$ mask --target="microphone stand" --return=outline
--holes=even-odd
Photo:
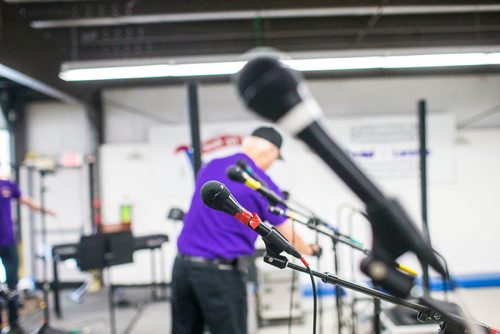
[[[316,219],[311,219],[306,223],[294,217],[290,217],[295,221],[313,230],[317,233],[326,236],[331,239],[333,248],[334,260],[334,274],[338,275],[339,270],[338,265],[337,245],[339,242],[347,245],[354,249],[361,251],[366,255],[370,255],[370,250],[363,248],[359,244],[352,241],[352,239],[348,238],[344,235],[337,232],[335,230],[329,229],[334,234],[323,231],[319,228]],[[381,329],[380,317],[381,311],[381,302],[379,298],[374,298],[374,309],[373,326],[374,334],[381,334]],[[338,333],[341,333],[343,325],[340,320],[343,315],[342,310],[342,306],[340,298],[340,290],[339,285],[335,285],[336,300],[338,324]],[[324,226],[328,227],[328,225],[321,224]]]
[[[465,320],[461,317],[450,312],[430,298],[425,297],[418,299],[422,304],[412,302],[384,293],[372,288],[365,287],[355,283],[350,282],[328,272],[321,273],[314,270],[310,270],[313,276],[319,278],[325,283],[332,284],[365,294],[374,298],[407,308],[418,312],[417,319],[422,322],[434,322],[438,327],[438,334],[448,334],[469,333],[465,331],[462,326]],[[309,274],[309,270],[304,267],[289,262],[285,256],[279,255],[272,247],[268,248],[266,244],[266,251],[263,261],[280,269],[289,268],[304,273]],[[474,322],[475,327],[485,334],[496,333],[496,330],[490,328],[486,325]]]
[[[318,228],[319,222],[315,218],[311,219],[306,223],[296,218],[292,217],[293,220],[299,223],[308,227],[313,230],[317,233],[329,237],[332,242],[332,246],[334,261],[334,274],[338,276],[339,270],[339,261],[337,247],[338,242],[344,243],[348,245],[361,251],[366,254],[366,250],[355,244],[349,240],[343,240],[335,231],[331,231],[335,234],[333,235]],[[337,323],[338,327],[338,333],[342,333],[343,324],[342,321],[343,316],[342,307],[342,302],[340,298],[340,289],[338,285],[335,285],[335,299],[337,314],[336,314],[338,321]],[[320,303],[320,319],[322,319],[322,306]]]
[[[319,298],[318,312],[319,324],[319,334],[323,334],[323,299]],[[320,267],[321,253],[321,252],[318,252],[316,256],[318,271]],[[319,232],[316,231],[315,237],[315,241],[316,245],[319,245]],[[318,284],[317,288],[318,292],[318,294],[321,298],[321,286],[322,285]],[[337,301],[337,310],[339,305]],[[339,334],[341,333],[339,328]],[[336,264],[336,259],[335,262]]]
[[[437,320],[441,319],[441,314],[428,307],[416,303],[410,302],[382,292],[372,288],[362,286],[342,279],[337,276],[327,272],[321,273],[311,269],[313,276],[321,279],[325,283],[332,284],[344,287],[354,291],[360,292],[375,298],[408,308],[419,312],[418,319],[422,321]],[[306,268],[288,261],[286,257],[281,255],[277,255],[271,251],[266,251],[263,258],[264,262],[274,266],[280,269],[289,268],[304,273],[308,273]]]
[[[371,224],[373,239],[372,253],[361,262],[361,270],[371,278],[374,283],[395,295],[404,298],[408,297],[414,287],[413,279],[409,278],[392,266],[396,259],[406,253],[411,252],[417,256],[422,266],[429,265],[445,278],[447,274],[444,267],[438,259],[429,243],[425,239],[401,204],[394,198],[388,197],[383,193],[338,144],[334,141],[320,124],[322,115],[321,108],[309,95],[306,87],[301,81],[300,75],[294,72],[278,60],[267,56],[261,56],[249,61],[241,70],[237,78],[237,84],[240,95],[248,108],[252,109],[260,115],[287,128],[291,134],[306,143],[355,194],[365,204],[367,215]],[[466,329],[466,322],[462,319],[455,322],[449,311],[444,313],[450,321]],[[432,304],[433,300],[424,295],[422,299],[428,298]]]
[[[42,254],[39,256],[42,261],[42,281],[43,301],[42,305],[43,317],[41,327],[36,330],[35,333],[40,334],[57,334],[68,333],[50,326],[49,294],[50,290],[50,284],[48,278],[48,265],[46,249],[48,245],[47,240],[47,233],[45,205],[45,196],[47,189],[45,185],[45,177],[52,172],[51,171],[45,170],[40,170],[40,206],[41,210],[40,214],[41,226],[41,236]]]

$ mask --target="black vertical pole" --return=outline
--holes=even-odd
[[[48,172],[40,169],[40,206],[41,210],[40,215],[40,220],[42,255],[41,253],[42,265],[42,279],[43,299],[44,303],[43,310],[43,327],[49,326],[50,316],[48,301],[48,297],[50,289],[48,278],[48,260],[46,255],[47,243],[47,234],[46,215],[45,208],[46,210],[45,197],[46,191],[47,189],[45,185],[45,178]]]
[[[428,226],[427,187],[427,144],[426,137],[427,139],[426,118],[427,108],[425,100],[420,100],[418,104],[419,142],[420,169],[421,197],[421,210],[423,226],[423,233],[430,245],[430,235]],[[423,284],[424,290],[427,293],[430,286],[429,277],[429,269],[427,263],[422,262],[423,278]]]
[[[38,241],[36,237],[35,238],[36,232],[35,223],[36,225],[35,216],[33,210],[29,210],[29,229],[31,246],[30,248],[31,270],[31,274],[33,278],[38,276],[37,270],[36,259],[37,254],[36,254],[38,247]],[[35,170],[34,166],[31,164],[26,167],[27,177],[27,187],[28,197],[35,198],[35,191],[34,182]]]
[[[98,231],[98,222],[96,203],[95,170],[94,161],[87,161],[88,171],[89,194],[90,214],[91,233],[95,235]]]
[[[339,285],[335,285],[335,297],[337,316],[338,324],[337,322],[338,332],[339,334],[342,333],[343,323],[343,317],[341,296],[340,295],[341,291]],[[332,238],[333,245],[334,267],[335,276],[339,274],[339,259],[338,254],[337,243],[338,242],[333,239]]]
[[[192,80],[188,82],[188,95],[189,111],[189,115],[191,134],[191,139],[193,151],[192,154],[194,173],[195,179],[199,169],[201,168],[201,153],[200,130],[199,115],[198,96],[197,83]]]
[[[381,313],[381,300],[377,298],[375,298],[373,299],[374,303],[374,308],[373,327],[373,333],[376,334],[380,334],[381,332],[381,317],[380,319]]]
[[[92,148],[92,152],[91,156],[87,157],[87,161],[89,170],[89,188],[91,224],[91,230],[93,234],[97,233],[101,218],[100,184],[99,171],[99,151],[100,147],[105,141],[105,117],[102,96],[102,92],[98,89],[93,93],[89,102],[87,105],[87,114],[93,137]]]

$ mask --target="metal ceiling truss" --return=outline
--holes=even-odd
[[[58,87],[78,98],[89,95],[87,87],[81,84],[75,86],[61,85],[57,76],[61,62],[112,59],[129,59],[159,57],[180,57],[240,54],[256,46],[273,47],[285,52],[340,50],[365,50],[391,48],[455,47],[500,45],[500,3],[496,0],[391,0],[351,0],[347,2],[316,0],[220,0],[216,1],[196,0],[65,0],[3,0],[2,5],[10,12],[10,26],[18,25],[24,33],[11,38],[11,56],[22,54],[26,57],[17,59],[22,65],[53,86]],[[16,39],[26,46],[16,46]],[[38,53],[33,55],[33,44]]]

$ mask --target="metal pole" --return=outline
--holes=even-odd
[[[108,277],[109,281],[108,298],[109,313],[110,319],[110,330],[111,334],[115,334],[117,333],[116,328],[116,323],[115,306],[113,298],[114,289],[111,277],[111,272],[112,268],[108,266]]]
[[[323,334],[323,299],[321,287],[320,282],[319,284],[318,282],[317,287],[318,294],[320,297],[318,301],[318,319],[319,325],[318,332],[319,334]],[[317,268],[318,272],[320,270],[321,254],[318,253],[316,257],[317,262]],[[319,232],[315,232],[315,244],[319,246]]]
[[[44,317],[43,322],[45,326],[49,326],[49,318],[48,297],[50,286],[49,288],[48,275],[48,269],[46,249],[47,249],[47,232],[45,207],[45,196],[46,190],[45,181],[46,171],[41,170],[40,173],[40,206],[41,210],[40,214],[41,228],[41,246],[42,252],[41,256],[42,262],[42,282],[44,303],[43,314]]]
[[[421,210],[423,226],[423,234],[430,246],[430,236],[428,224],[427,187],[427,143],[426,139],[427,135],[426,122],[426,118],[427,108],[425,100],[420,100],[418,104],[419,135],[420,178],[421,192]],[[427,293],[430,286],[429,277],[429,271],[428,264],[423,261],[422,260],[423,282],[424,291]]]
[[[381,313],[381,303],[380,299],[376,298],[373,299],[374,303],[374,308],[373,327],[373,333],[376,334],[380,334],[381,332],[381,321],[380,317]]]
[[[30,236],[29,236],[31,243],[30,250],[31,272],[32,277],[37,277],[36,252],[38,245],[38,241],[35,235],[35,215],[33,211],[29,209],[29,226]],[[26,171],[27,169],[27,182],[28,196],[33,199],[35,195],[34,190],[34,173],[35,171],[33,166],[27,166]]]
[[[188,92],[189,114],[190,125],[192,146],[193,150],[192,155],[192,159],[195,179],[199,169],[201,168],[201,149],[200,134],[199,111],[198,98],[197,83],[194,81],[188,81]]]
[[[92,230],[93,234],[97,233],[101,222],[100,180],[99,169],[99,160],[100,162],[99,150],[100,146],[105,143],[105,119],[103,103],[101,90],[96,90],[92,95],[87,107],[87,113],[88,119],[92,132],[92,154],[87,157],[87,161],[89,168],[89,192],[91,209],[90,207]]]
[[[98,228],[99,221],[96,216],[97,212],[95,205],[96,205],[95,182],[95,164],[92,160],[87,163],[88,169],[89,193],[90,215],[91,233],[96,235]]]
[[[338,327],[338,333],[341,334],[343,325],[342,322],[342,303],[340,295],[341,291],[339,285],[335,285],[335,297],[337,313]],[[339,275],[339,261],[337,245],[337,241],[332,238],[333,249],[334,263],[334,271],[335,275]]]

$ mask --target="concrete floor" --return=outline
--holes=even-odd
[[[86,294],[81,304],[74,303],[69,298],[69,292],[64,292],[62,298],[63,317],[58,319],[52,315],[51,323],[53,327],[70,331],[74,333],[101,334],[110,333],[110,326],[107,294],[103,292]],[[126,291],[121,298],[134,303],[142,304],[140,312],[133,306],[117,308],[116,315],[117,333],[170,333],[170,304],[165,301],[147,302],[150,298],[150,291]],[[465,289],[463,296],[470,313],[478,320],[500,329],[500,288]],[[328,297],[323,300],[324,311],[321,332],[318,327],[317,334],[324,333],[337,333],[337,322],[333,299]],[[359,303],[357,308],[358,316],[356,323],[357,334],[371,333],[371,321],[372,303],[367,301]],[[303,302],[304,316],[302,323],[294,323],[291,333],[312,333],[312,298],[304,298]],[[29,334],[37,326],[41,318],[40,310],[34,310],[33,303],[27,303],[26,307],[32,310],[24,310],[22,323],[25,329]],[[271,325],[259,328],[253,333],[264,334],[283,334],[288,333],[287,321],[282,321]],[[385,331],[385,333],[437,333],[437,326],[432,326],[420,331]],[[342,332],[351,333],[349,316],[345,317],[347,326]],[[383,303],[383,308],[391,305]]]

